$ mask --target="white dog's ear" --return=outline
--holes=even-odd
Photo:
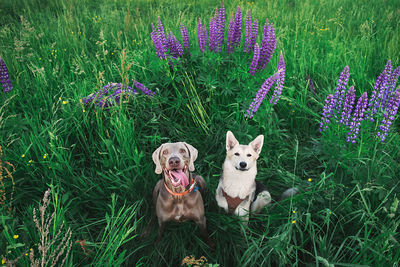
[[[238,144],[238,142],[234,135],[231,131],[228,131],[226,135],[226,150],[228,151],[230,150]]]
[[[197,158],[198,154],[198,150],[191,145],[184,142],[184,144],[187,148],[189,151],[190,156],[189,167],[189,171],[192,172],[195,170],[194,163],[194,162]]]
[[[162,169],[160,161],[160,152],[162,148],[163,145],[162,145],[154,151],[152,155],[153,162],[154,162],[156,166],[155,171],[156,174],[160,174],[162,173]]]
[[[255,138],[252,142],[249,143],[249,146],[258,154],[260,154],[261,150],[263,145],[264,137],[263,135],[259,135],[259,136]]]

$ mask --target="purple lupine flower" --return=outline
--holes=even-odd
[[[233,52],[234,41],[235,25],[234,20],[234,16],[232,15],[230,20],[228,28],[227,45],[227,53],[229,54]]]
[[[211,51],[215,51],[217,47],[217,41],[218,35],[217,37],[218,32],[217,31],[217,27],[216,22],[217,22],[216,18],[212,18],[210,19],[209,30],[209,50]]]
[[[154,96],[155,94],[156,93],[152,91],[146,87],[142,84],[135,80],[133,80],[134,86],[138,89],[142,91],[144,93],[149,96]]]
[[[333,95],[331,94],[329,95],[328,95],[325,101],[325,105],[324,105],[321,119],[320,128],[320,132],[322,132],[328,129],[328,124],[330,123],[330,119],[332,111],[333,105],[332,107]]]
[[[108,107],[114,104],[114,103],[119,104],[122,96],[137,94],[136,90],[127,85],[123,85],[122,83],[109,83],[102,88],[96,93],[88,96],[81,99],[83,103],[88,104],[94,103],[97,107]]]
[[[244,52],[246,52],[246,53],[251,51],[250,46],[251,48],[252,35],[253,31],[252,30],[253,23],[252,22],[251,11],[249,10],[246,18],[245,35],[245,41],[244,48]]]
[[[254,115],[255,111],[256,112],[266,96],[270,89],[272,87],[276,80],[279,76],[279,72],[277,72],[265,80],[261,87],[258,91],[255,98],[254,97],[253,101],[250,105],[245,116],[245,117],[249,117],[251,119]]]
[[[314,96],[315,94],[315,86],[313,82],[313,81],[309,75],[308,76],[307,74],[306,79],[308,82],[308,87],[312,93]]]
[[[153,42],[156,49],[156,53],[159,58],[161,59],[165,59],[165,50],[162,44],[161,38],[160,37],[158,33],[158,31],[156,31],[153,24],[152,25],[153,30],[151,33],[151,38]]]
[[[187,27],[185,25],[181,24],[180,29],[181,34],[182,38],[183,46],[184,48],[189,49],[189,39]]]
[[[399,76],[400,72],[400,66],[396,68],[392,73],[392,74],[389,79],[388,83],[389,89],[389,93],[393,93]]]
[[[285,79],[285,63],[282,51],[281,51],[277,69],[277,73],[279,73],[277,80],[275,89],[273,95],[270,100],[270,103],[272,103],[275,105],[276,105],[280,98],[282,91]]]
[[[341,73],[337,83],[336,90],[333,100],[333,106],[332,113],[335,109],[338,113],[342,111],[341,110],[345,94],[345,90],[348,82],[349,76],[349,66],[345,66],[342,72]],[[337,116],[335,113],[335,117]]]
[[[347,135],[347,142],[356,143],[356,139],[359,133],[359,129],[364,116],[364,113],[367,107],[368,98],[367,93],[368,92],[364,92],[362,96],[358,99],[356,107],[353,114],[352,119],[349,125],[350,130]]]
[[[371,98],[368,104],[368,108],[369,112],[368,117],[371,121],[375,121],[374,120],[373,116],[378,112],[379,107],[381,107],[382,100],[386,89],[388,78],[388,73],[389,69],[391,72],[391,63],[392,62],[388,61],[383,72],[381,73],[380,74],[376,80],[375,84],[373,89]]]
[[[251,36],[252,36],[250,44],[250,50],[252,51],[254,48],[256,41],[258,33],[258,22],[256,19],[253,23],[252,28],[252,32]]]
[[[261,45],[260,59],[258,67],[258,69],[264,69],[269,62],[276,49],[276,41],[275,32],[272,22],[269,26],[268,21],[267,19],[263,30],[262,47]]]
[[[172,32],[170,34],[170,52],[172,49],[172,55],[177,58],[178,57],[180,57],[184,54],[182,46],[175,36],[174,36]]]
[[[206,45],[207,39],[204,33],[205,30],[206,32],[205,25],[203,26],[201,22],[201,20],[199,17],[198,24],[198,39],[199,43],[200,51],[203,52],[205,51],[205,47]]]
[[[225,20],[225,12],[224,1],[222,1],[221,6],[220,10],[219,8],[218,23],[218,45],[217,52],[221,52],[222,48],[222,45],[224,41]]]
[[[385,72],[387,77],[386,79],[386,83],[384,84],[382,84],[382,86],[378,95],[378,97],[380,100],[380,107],[382,110],[385,109],[389,94],[390,86],[389,84],[391,76],[392,76],[392,67],[391,60],[388,60],[388,61],[385,67]]]
[[[241,38],[241,34],[242,18],[242,14],[240,6],[238,6],[236,11],[235,20],[233,41],[233,45],[236,46],[240,46]]]
[[[392,95],[389,100],[387,106],[387,108],[384,113],[384,119],[383,119],[381,124],[379,127],[380,131],[377,132],[378,139],[379,137],[382,143],[386,138],[388,134],[388,132],[398,110],[400,102],[400,89],[397,89]]]
[[[260,48],[258,44],[256,43],[254,47],[254,54],[252,62],[250,66],[249,73],[254,76],[256,69],[260,54]]]
[[[348,125],[351,114],[355,100],[355,91],[354,86],[351,86],[348,90],[346,94],[344,103],[343,110],[341,116],[340,123],[345,124],[343,125]]]
[[[160,17],[158,17],[158,25],[157,30],[160,37],[161,42],[164,48],[166,48],[167,44],[167,41],[164,30],[164,27],[161,21]],[[163,51],[166,52],[166,50]]]
[[[11,91],[13,87],[12,86],[11,81],[10,81],[7,67],[3,59],[0,56],[0,83],[2,84],[3,88],[3,92],[7,93],[7,92]]]

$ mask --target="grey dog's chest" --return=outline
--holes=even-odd
[[[188,220],[193,220],[196,208],[195,207],[199,200],[197,197],[198,192],[192,192],[188,194],[194,194],[194,196],[185,196],[181,198],[172,198],[168,196],[168,200],[160,201],[158,202],[159,208],[164,211],[168,211],[163,214],[167,215],[165,219],[168,221],[172,221],[181,222]]]

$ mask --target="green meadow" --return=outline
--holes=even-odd
[[[225,41],[231,16],[239,5],[243,11],[242,42],[231,55],[226,52],[226,42],[221,53],[200,52],[197,36],[197,20],[208,25],[221,1],[118,0],[0,0],[0,56],[7,66],[13,89],[7,93],[0,92],[0,252],[1,266],[180,266],[185,257],[192,255],[199,263],[185,259],[187,266],[397,266],[400,261],[399,209],[400,185],[400,120],[397,114],[385,141],[381,142],[376,135],[381,121],[363,121],[355,144],[346,141],[348,129],[332,117],[329,129],[321,133],[319,129],[326,96],[335,93],[338,78],[344,67],[349,65],[350,75],[348,86],[355,86],[356,101],[365,91],[371,97],[376,79],[390,59],[394,69],[400,65],[400,2],[396,0],[320,0],[226,1]],[[153,217],[152,190],[161,176],[155,174],[152,154],[162,143],[184,141],[198,149],[195,171],[204,177],[209,188],[203,196],[209,234],[217,246],[213,252],[201,238],[198,228],[194,222],[169,223],[160,244],[154,245],[158,229],[157,223],[143,236]],[[232,131],[241,144],[246,144],[262,133],[266,137],[259,160],[257,180],[263,182],[275,200],[286,189],[295,186],[301,191],[298,195],[267,207],[259,214],[252,215],[248,226],[243,226],[239,219],[220,210],[214,197],[225,156],[225,137],[228,130]],[[275,52],[266,68],[253,76],[248,73],[253,54],[243,52],[245,19],[248,10],[260,23],[257,43],[261,42],[262,27],[266,19],[274,24],[277,43]],[[172,31],[180,42],[180,24],[187,25],[191,52],[180,59],[162,60],[158,58],[150,34],[159,16],[167,33]],[[124,97],[120,104],[106,108],[84,104],[81,99],[96,92],[109,83],[122,83],[133,87],[133,78],[157,94],[151,97],[138,90],[136,95]],[[245,117],[246,111],[264,81],[276,71],[281,50],[286,64],[286,76],[281,98],[275,106],[269,103],[270,93],[251,119]]]

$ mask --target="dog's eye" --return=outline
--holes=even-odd
[[[162,154],[165,155],[169,154],[168,153],[168,150],[164,150]]]
[[[237,152],[233,155],[238,156],[239,156],[239,152],[238,154]]]
[[[182,154],[186,153],[186,150],[185,149],[181,149],[178,151]]]
[[[251,154],[247,154],[247,157],[251,157],[252,155]]]

